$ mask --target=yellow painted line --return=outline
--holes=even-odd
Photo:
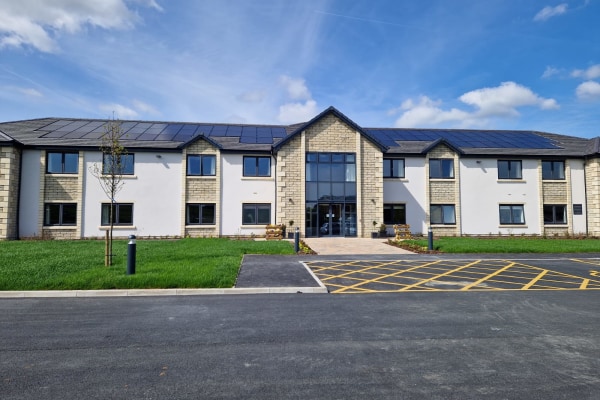
[[[460,289],[461,291],[465,291],[469,289],[474,286],[476,286],[497,275],[504,271],[505,271],[512,267],[512,266],[516,263],[512,262],[502,268],[497,270],[493,273],[486,276]]]
[[[588,279],[584,279],[581,285],[580,284],[580,289],[586,289],[588,284],[590,280]]]
[[[533,286],[536,282],[537,282],[545,275],[549,272],[548,270],[544,270],[541,272],[533,279],[526,285],[522,287],[522,290],[526,290]]]
[[[480,260],[477,260],[473,262],[454,269],[454,270],[447,271],[447,272],[419,282],[415,284],[404,287],[401,291],[405,291],[412,288],[419,286],[425,283],[433,281],[440,277],[447,276],[455,272],[468,268],[473,265],[477,264]]]
[[[429,265],[433,265],[441,262],[441,260],[437,260],[432,262],[424,264],[407,269],[398,271],[392,274],[386,275],[373,279],[369,280],[365,280],[364,282],[355,284],[335,292],[340,293],[349,290],[354,289],[360,286],[370,283],[377,282],[378,280],[390,277],[397,276],[403,273],[409,272],[423,267]]]
[[[591,262],[580,259],[571,259],[571,261],[574,261],[586,264],[592,264],[590,265],[600,266],[600,262],[596,261],[597,262]]]

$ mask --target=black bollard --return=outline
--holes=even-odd
[[[127,275],[131,275],[135,274],[136,260],[136,236],[134,235],[130,235],[129,238],[128,246],[127,263]]]
[[[428,249],[429,251],[433,250],[433,234],[432,229],[430,226],[428,229]]]
[[[294,233],[294,248],[296,253],[298,253],[300,249],[299,243],[300,235],[299,227],[297,227]]]

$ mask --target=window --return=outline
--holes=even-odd
[[[522,162],[519,160],[498,160],[498,179],[522,179]]]
[[[439,224],[452,225],[456,224],[455,211],[455,205],[431,205],[430,210],[430,220],[431,224]]]
[[[388,225],[401,224],[406,224],[406,208],[405,204],[384,204],[384,211],[383,220],[384,224]]]
[[[564,161],[542,161],[542,179],[547,180],[565,180],[564,169]]]
[[[430,178],[441,179],[449,179],[454,178],[454,159],[430,159],[429,162],[430,173]]]
[[[567,217],[566,212],[567,208],[566,205],[544,205],[543,209],[544,217],[544,224],[567,224]]]
[[[76,225],[77,211],[77,205],[73,203],[46,203],[44,206],[44,225],[47,226]]]
[[[47,153],[46,167],[47,173],[66,174],[78,174],[78,153],[52,152]]]
[[[186,204],[186,225],[205,224],[215,224],[215,204]]]
[[[271,204],[243,204],[243,210],[242,225],[263,225],[270,224],[271,218]]]
[[[271,175],[271,170],[270,166],[271,162],[271,157],[264,157],[244,156],[243,161],[243,176],[248,176],[267,177]]]
[[[216,155],[187,155],[187,175],[208,176],[214,176],[216,173]]]
[[[499,205],[500,223],[502,225],[521,225],[525,224],[524,211],[524,205]]]
[[[383,159],[383,178],[405,178],[405,166],[404,159]]]
[[[113,160],[113,156],[109,154],[103,154],[103,167],[102,172],[105,175],[109,175],[113,172],[117,175],[134,175],[134,154],[121,154],[118,160]]]
[[[133,225],[133,204],[129,203],[113,203],[113,221],[114,225]],[[102,203],[101,221],[101,225],[105,226],[110,224],[110,203]]]

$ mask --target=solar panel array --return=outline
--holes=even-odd
[[[556,145],[553,141],[549,139],[531,132],[513,131],[466,131],[432,130],[390,129],[366,129],[367,132],[375,137],[384,145],[390,147],[398,147],[397,141],[435,141],[439,139],[444,139],[456,147],[465,148],[511,148],[534,149],[557,149],[562,147]]]
[[[209,137],[240,137],[240,143],[255,144],[271,144],[287,135],[284,127],[274,126],[251,126],[241,125],[207,124],[161,123],[150,122],[120,121],[120,127],[123,134],[122,138],[129,140],[160,141],[170,141],[185,142],[198,135],[203,135]],[[76,139],[100,139],[105,132],[105,121],[73,120],[59,120],[37,130],[47,132],[42,137],[49,138]]]

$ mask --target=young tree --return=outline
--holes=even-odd
[[[110,201],[108,220],[109,222],[109,229],[106,236],[105,257],[105,266],[109,266],[113,265],[113,237],[114,219],[116,196],[123,186],[123,173],[127,151],[122,145],[120,140],[123,134],[120,121],[113,118],[105,124],[100,149],[103,158],[101,163],[94,163],[90,168],[90,172],[98,179],[102,189]]]

